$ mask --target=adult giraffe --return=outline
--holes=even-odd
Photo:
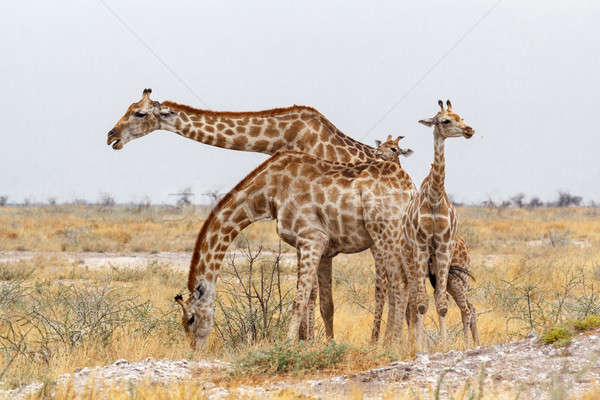
[[[236,150],[262,153],[271,155],[281,150],[295,150],[309,154],[326,161],[345,163],[367,162],[378,159],[375,148],[354,140],[340,131],[320,113],[314,108],[303,106],[296,106],[251,112],[220,112],[198,109],[168,101],[160,102],[151,100],[151,89],[144,89],[141,100],[130,105],[125,113],[108,133],[107,144],[116,150],[122,149],[126,143],[144,136],[156,130],[166,130],[205,144]],[[327,338],[333,338],[333,305],[331,289],[332,258],[327,256],[328,252],[324,252],[325,256],[321,259],[318,271],[320,312],[324,321]],[[305,332],[311,333],[310,311],[307,316]],[[403,155],[409,155],[412,151],[399,149]],[[311,297],[317,296],[315,291]],[[381,275],[381,270],[375,273]]]
[[[222,262],[229,245],[244,228],[256,220],[277,219],[277,232],[281,239],[299,250],[299,278],[288,335],[289,339],[298,339],[300,324],[305,315],[310,293],[317,280],[317,271],[323,257],[330,258],[341,252],[350,254],[371,248],[377,269],[386,269],[390,290],[393,294],[388,330],[392,341],[399,337],[411,283],[423,280],[420,269],[405,269],[401,261],[403,245],[401,220],[411,197],[416,195],[414,184],[408,175],[397,163],[380,160],[373,160],[365,163],[345,164],[327,162],[302,152],[284,151],[276,154],[261,164],[220,200],[204,223],[197,240],[190,266],[188,282],[189,296],[185,301],[181,295],[175,298],[182,308],[182,323],[193,348],[204,344],[212,327],[216,284]],[[417,310],[424,310],[424,304],[417,304]],[[421,299],[427,296],[419,293],[415,298]]]

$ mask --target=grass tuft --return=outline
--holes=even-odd
[[[331,341],[325,346],[312,346],[308,343],[302,342],[295,344],[289,341],[275,342],[271,347],[253,351],[236,360],[234,364],[234,374],[238,375],[242,374],[246,375],[250,374],[254,375],[259,374],[276,374],[292,372],[322,370],[336,365],[342,362],[350,349],[349,345],[342,343],[338,343]]]

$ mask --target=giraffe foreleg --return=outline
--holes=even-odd
[[[440,335],[442,342],[445,342],[447,337],[446,324],[446,315],[448,310],[447,293],[448,277],[450,262],[450,253],[447,248],[447,246],[441,246],[435,251],[435,255],[433,258],[433,269],[436,279],[436,285],[434,291],[434,298],[439,319],[440,331]]]
[[[288,338],[295,341],[299,339],[299,330],[302,319],[307,317],[307,307],[312,289],[317,281],[317,272],[323,251],[328,240],[321,234],[317,233],[313,236],[298,239],[298,250],[299,254],[298,265],[298,274],[297,291],[294,299],[291,319],[288,332]]]

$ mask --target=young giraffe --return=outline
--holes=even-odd
[[[311,107],[297,106],[253,112],[218,112],[198,109],[168,101],[160,102],[150,99],[151,89],[144,89],[141,100],[130,105],[125,113],[108,133],[107,144],[116,150],[122,149],[126,143],[144,136],[156,130],[167,130],[199,142],[228,149],[263,153],[271,155],[280,150],[294,150],[301,151],[327,161],[345,163],[365,162],[377,159],[374,148],[350,138],[340,131],[320,113]],[[318,276],[320,310],[324,323],[327,337],[333,338],[333,308],[331,285],[332,258],[324,257],[320,263]],[[307,319],[302,326],[302,336],[311,336],[313,315],[309,312]],[[309,311],[314,309],[314,302],[311,300]],[[316,298],[316,287],[310,298]],[[406,151],[407,156],[413,151]]]
[[[460,310],[466,346],[469,347],[469,332],[470,330],[475,344],[479,346],[479,339],[476,321],[476,314],[474,305],[467,299],[468,287],[468,278],[474,279],[470,273],[470,258],[467,246],[465,242],[460,236],[456,236],[452,252],[448,278],[447,291],[452,297]],[[371,339],[372,343],[376,343],[379,335],[381,317],[385,301],[387,283],[385,274],[376,274],[376,296],[375,316],[374,320],[380,322],[373,325],[372,335]],[[398,154],[403,154],[403,150],[398,147],[399,140],[404,137],[400,136],[394,140],[390,134],[384,142],[376,140],[377,149],[376,153],[378,157],[384,160],[399,162]],[[429,278],[433,287],[436,288],[436,282],[435,275],[429,273]],[[410,317],[408,312],[406,318],[408,324],[410,324]],[[431,259],[428,267],[431,267]]]
[[[445,318],[448,306],[446,293],[448,274],[457,228],[456,212],[445,191],[445,167],[444,148],[445,140],[450,137],[460,137],[471,138],[475,131],[464,122],[458,114],[453,112],[451,102],[447,101],[447,110],[443,106],[443,102],[439,100],[440,111],[432,118],[418,121],[427,126],[434,126],[434,158],[429,174],[423,181],[416,197],[412,198],[403,219],[402,227],[404,243],[410,244],[403,251],[403,263],[407,263],[406,268],[411,269],[417,268],[420,276],[434,275],[436,282],[434,293],[435,304],[439,319],[441,340],[445,341],[446,335]],[[425,289],[425,278],[416,282],[412,287],[410,299],[411,329],[416,334],[417,344],[422,344],[423,316],[428,304]],[[429,265],[431,259],[431,269]]]
[[[277,222],[277,230],[281,239],[299,250],[299,278],[288,335],[290,339],[298,339],[300,321],[305,315],[311,289],[316,282],[317,269],[324,256],[330,258],[341,252],[350,253],[371,249],[377,268],[386,268],[393,297],[393,304],[390,308],[391,321],[388,328],[394,340],[402,329],[394,315],[404,315],[408,298],[408,284],[426,278],[419,276],[420,270],[406,271],[400,262],[402,249],[400,220],[411,197],[415,195],[414,186],[408,174],[395,163],[378,160],[350,165],[327,162],[301,152],[288,151],[278,153],[263,163],[243,180],[218,203],[205,222],[198,236],[191,263],[188,281],[189,296],[185,302],[180,294],[175,300],[182,306],[182,323],[193,348],[204,344],[212,326],[216,282],[225,252],[239,232],[254,221],[275,218]]]

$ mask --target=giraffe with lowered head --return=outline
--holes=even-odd
[[[299,325],[306,311],[312,286],[316,284],[318,267],[323,257],[331,258],[340,252],[352,253],[371,248],[377,268],[386,268],[390,287],[394,299],[388,328],[394,341],[401,332],[401,317],[406,309],[410,283],[422,280],[419,269],[406,270],[400,261],[403,247],[400,220],[411,197],[415,196],[415,188],[409,176],[397,163],[380,160],[354,164],[330,163],[300,152],[288,151],[278,153],[264,162],[245,178],[217,204],[205,222],[199,234],[191,261],[188,282],[189,296],[184,300],[180,294],[175,300],[182,306],[182,324],[193,347],[204,344],[213,324],[215,287],[222,261],[228,247],[242,229],[257,220],[276,219],[278,233],[281,239],[299,250],[299,278],[288,335],[289,339],[298,339]]]

